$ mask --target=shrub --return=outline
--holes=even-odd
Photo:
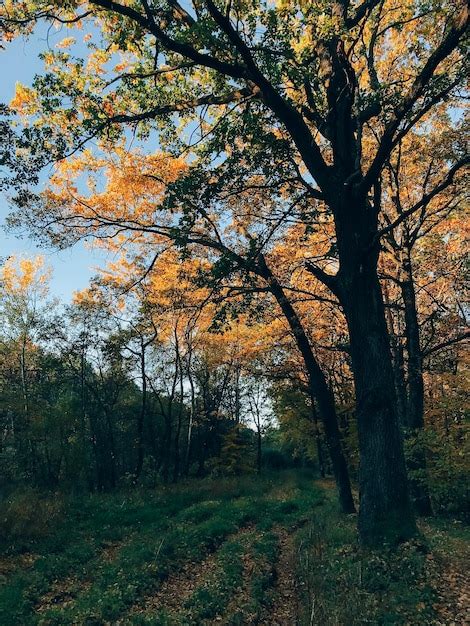
[[[47,536],[54,527],[54,521],[61,515],[63,508],[63,501],[57,494],[44,496],[32,489],[26,489],[12,493],[0,506],[0,540],[5,541],[11,541],[19,538],[28,540]]]

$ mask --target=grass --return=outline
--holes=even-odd
[[[267,615],[276,597],[276,567],[280,552],[280,532],[293,536],[296,557],[292,567],[297,578],[300,600],[299,624],[433,624],[436,594],[428,579],[429,550],[459,550],[469,541],[462,525],[449,527],[449,522],[433,522],[427,525],[428,544],[422,540],[403,544],[398,551],[364,551],[357,546],[354,517],[341,517],[336,508],[334,492],[304,473],[285,472],[261,477],[249,476],[234,480],[205,480],[167,489],[61,499],[60,514],[45,532],[36,533],[28,521],[29,534],[13,534],[9,542],[4,542],[0,556],[0,624],[39,624],[43,626],[105,623],[179,625],[222,623],[233,626],[255,623]],[[181,601],[165,601],[165,581],[172,581],[173,591],[181,584]],[[156,606],[151,601],[159,592],[162,597]]]

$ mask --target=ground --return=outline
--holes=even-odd
[[[341,516],[337,510],[331,481],[316,481],[306,472],[282,472],[268,476],[196,481],[170,488],[78,497],[57,496],[49,524],[38,523],[44,502],[35,504],[36,523],[17,524],[4,542],[0,565],[0,624],[51,625],[80,624],[91,626],[107,624],[200,625],[219,624],[232,625],[257,624],[266,626],[360,624],[470,624],[468,589],[468,533],[461,523],[434,521],[421,525],[422,536],[395,551],[384,548],[376,552],[360,550],[356,541],[354,516]]]

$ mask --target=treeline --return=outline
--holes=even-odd
[[[16,262],[13,258],[2,267],[1,343],[0,414],[1,424],[0,457],[2,485],[6,490],[27,485],[39,488],[101,491],[136,483],[150,484],[175,482],[182,477],[240,473],[262,469],[262,438],[276,449],[267,452],[265,462],[277,467],[293,463],[294,449],[273,427],[273,405],[264,379],[255,371],[249,373],[241,357],[239,339],[229,333],[213,335],[212,341],[201,344],[200,330],[191,316],[179,311],[170,317],[152,317],[147,310],[147,321],[114,315],[101,303],[81,300],[60,316],[58,303],[47,299],[47,274],[39,259]],[[304,449],[298,456],[298,462],[307,460]],[[163,326],[164,322],[174,324],[171,328]]]

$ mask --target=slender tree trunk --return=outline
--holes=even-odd
[[[110,471],[109,480],[107,476],[106,482],[112,490],[116,487],[117,480],[116,463],[116,452],[113,427],[111,416],[109,410],[104,409],[105,419],[106,417],[107,435],[108,440],[105,445],[109,447],[107,451],[106,476]]]
[[[315,405],[315,401],[313,397],[311,397],[312,414],[312,418],[315,430],[315,436],[317,452],[318,461],[320,476],[325,479],[325,465],[323,457],[323,453],[319,428],[318,421],[317,413]]]
[[[19,442],[21,452],[19,456],[23,471],[30,472],[32,477],[34,474],[34,469],[35,461],[34,456],[35,452],[31,434],[29,415],[29,392],[27,378],[26,353],[27,335],[23,334],[21,343],[20,364],[21,385],[23,405],[23,415],[21,427],[17,429],[20,433]]]
[[[143,437],[145,421],[147,409],[147,383],[146,370],[145,347],[143,339],[141,336],[141,343],[140,364],[142,383],[141,409],[137,421],[137,459],[135,473],[135,480],[137,481],[141,475],[144,458],[144,444]]]
[[[405,425],[408,435],[417,435],[424,427],[424,396],[423,363],[420,341],[420,333],[417,312],[415,288],[413,276],[410,249],[406,248],[403,266],[404,277],[401,282],[401,289],[405,311],[405,328],[407,355],[408,383],[408,393]],[[412,497],[418,514],[423,516],[433,514],[426,479],[426,461],[425,452],[420,445],[414,448],[408,463],[410,471],[421,473],[421,479],[411,477],[410,484]]]
[[[169,416],[165,416],[165,432],[163,440],[162,461],[162,478],[164,483],[167,484],[169,480],[171,451],[172,429],[172,415],[170,414]]]
[[[363,206],[345,205],[335,215],[340,265],[336,289],[346,316],[350,339],[352,365],[355,384],[360,461],[360,508],[358,524],[361,541],[365,544],[376,544],[386,541],[396,542],[407,539],[416,532],[414,518],[409,498],[402,438],[399,426],[393,369],[383,299],[377,271],[378,245],[371,249],[371,244],[377,231],[377,212],[365,202]]]
[[[273,294],[288,322],[304,361],[308,376],[311,392],[317,403],[319,414],[324,426],[325,433],[339,496],[340,506],[344,513],[355,513],[354,501],[352,495],[348,468],[342,448],[340,434],[333,395],[328,385],[321,369],[313,353],[310,343],[299,318],[291,303],[285,295],[282,287],[270,271],[261,256],[262,270]]]
[[[181,429],[182,415],[180,411],[178,414],[174,442],[174,456],[173,477],[173,481],[175,484],[178,480],[180,472],[180,445],[179,445]]]
[[[187,439],[185,455],[185,460],[184,473],[187,477],[189,473],[192,436],[193,426],[196,407],[196,398],[193,378],[190,369],[190,364],[188,367],[188,377],[190,385],[191,400],[189,417],[188,424]]]
[[[174,443],[174,460],[173,477],[173,481],[175,484],[178,480],[180,472],[180,438],[181,434],[184,394],[183,367],[180,360],[180,388],[179,399],[180,403],[179,405],[176,425],[176,429]]]

